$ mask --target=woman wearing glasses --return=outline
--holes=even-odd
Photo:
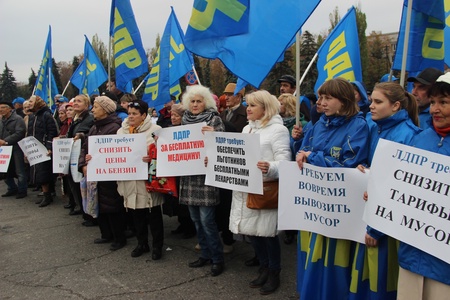
[[[120,195],[124,197],[124,205],[126,209],[131,212],[136,232],[138,243],[137,247],[131,252],[131,257],[138,257],[145,253],[150,251],[148,240],[148,225],[149,223],[153,239],[152,244],[152,260],[158,260],[161,258],[164,239],[163,223],[161,205],[163,202],[163,194],[152,192],[147,192],[145,184],[146,180],[132,180],[130,181],[118,181],[118,191]],[[151,119],[148,113],[148,104],[141,100],[136,100],[128,103],[128,117],[123,121],[122,126],[117,133],[120,134],[128,134],[145,133],[146,136],[147,146],[154,142],[153,133],[162,127],[151,123]]]
[[[216,207],[219,203],[218,190],[214,187],[205,185],[205,175],[193,175],[180,177],[180,186],[179,197],[180,203],[188,205],[191,218],[195,225],[197,233],[198,242],[201,248],[201,254],[198,260],[189,263],[189,267],[194,268],[202,267],[212,261],[211,276],[219,276],[223,271],[224,266],[223,249],[215,219],[215,211]],[[216,104],[209,89],[198,85],[188,87],[182,99],[182,103],[186,110],[182,118],[182,125],[192,124],[206,122],[207,126],[202,127],[202,131],[224,131],[224,125],[217,111]]]

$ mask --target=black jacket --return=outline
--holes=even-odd
[[[99,209],[99,213],[112,213],[119,212],[124,210],[124,201],[117,191],[117,181],[99,181],[97,184],[97,190]],[[121,125],[122,120],[114,113],[101,120],[95,120],[93,125],[89,131],[88,136],[103,135],[109,135],[116,134]],[[81,151],[79,161],[79,169],[81,173],[82,167],[86,165],[85,157],[88,153],[88,139],[85,139]]]

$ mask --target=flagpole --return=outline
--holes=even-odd
[[[135,94],[140,88],[143,84],[145,80],[145,78],[148,76],[146,76],[137,87],[136,89],[132,91],[132,94]]]
[[[108,77],[107,90],[111,89],[109,88],[111,80],[111,53],[112,43],[112,39],[111,35],[109,39],[108,56]]]
[[[198,75],[194,64],[192,65],[192,69],[197,79],[199,85],[201,85],[201,83]]]
[[[316,53],[307,67],[305,71],[302,76],[302,77],[299,82],[299,87],[302,84],[311,67],[312,67],[313,62],[314,63],[318,56],[318,52],[316,52]]]
[[[413,2],[413,0],[409,0],[408,2],[407,13],[405,31],[404,43],[403,48],[402,59],[402,63],[400,81],[400,85],[403,87],[405,83],[405,76],[407,59],[409,42],[410,27],[412,10]]]
[[[296,120],[296,125],[299,126],[300,122],[300,85],[299,81],[300,75],[300,47],[301,43],[300,42],[301,38],[300,34],[300,30],[299,30],[296,35],[296,81],[297,85],[296,86],[296,90],[294,96],[296,96],[296,108],[295,112]]]
[[[66,90],[71,82],[70,80],[69,80],[64,89],[62,93],[62,95],[63,97]]]
[[[52,108],[52,101],[51,86],[52,80],[51,82],[52,75],[52,71],[50,67],[49,66],[48,77],[48,104],[47,104],[50,109]]]

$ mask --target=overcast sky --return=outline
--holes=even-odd
[[[36,73],[42,58],[48,31],[48,25],[52,26],[52,50],[55,61],[65,61],[70,62],[74,56],[84,52],[84,33],[91,40],[93,35],[98,34],[103,43],[108,44],[109,22],[111,0],[0,0],[0,51],[1,73],[4,69],[4,64],[6,61],[17,81],[27,82],[32,67]],[[386,33],[398,31],[403,0],[322,0],[302,29],[317,34],[328,29],[330,25],[329,15],[337,5],[342,17],[352,5],[357,5],[360,1],[362,11],[366,14],[367,22],[367,35],[372,31],[379,31]],[[181,27],[185,32],[191,13],[193,0],[131,0],[132,5],[138,26],[140,30],[143,44],[146,49],[154,47],[157,34],[162,34],[170,12],[170,6],[173,6]],[[274,0],[283,5],[284,0]]]

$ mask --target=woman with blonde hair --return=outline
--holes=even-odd
[[[72,105],[75,115],[67,133],[67,138],[72,138],[75,140],[80,139],[82,145],[86,135],[94,124],[94,120],[93,115],[89,112],[90,100],[89,96],[82,94],[76,96],[73,100],[73,105]],[[72,176],[69,171],[69,178],[68,180],[70,189],[69,198],[71,209],[69,215],[77,215],[83,213],[82,206],[82,199],[80,187],[80,183],[74,181]],[[86,221],[82,224],[87,225],[92,225],[92,220],[90,221]],[[90,219],[88,215],[84,214],[84,218],[88,220]]]
[[[248,193],[233,191],[230,219],[230,230],[236,234],[241,234],[249,236],[257,257],[260,263],[259,276],[248,284],[252,288],[259,288],[260,294],[266,295],[272,293],[278,288],[280,283],[281,257],[277,226],[278,209],[252,209],[247,207],[247,201]],[[278,181],[278,167],[279,161],[288,161],[292,158],[289,143],[289,131],[283,124],[282,119],[279,114],[280,104],[275,96],[266,91],[260,90],[246,95],[247,107],[247,117],[249,124],[244,127],[242,133],[260,134],[260,142],[261,152],[256,154],[259,158],[257,166],[263,173],[263,182]]]

